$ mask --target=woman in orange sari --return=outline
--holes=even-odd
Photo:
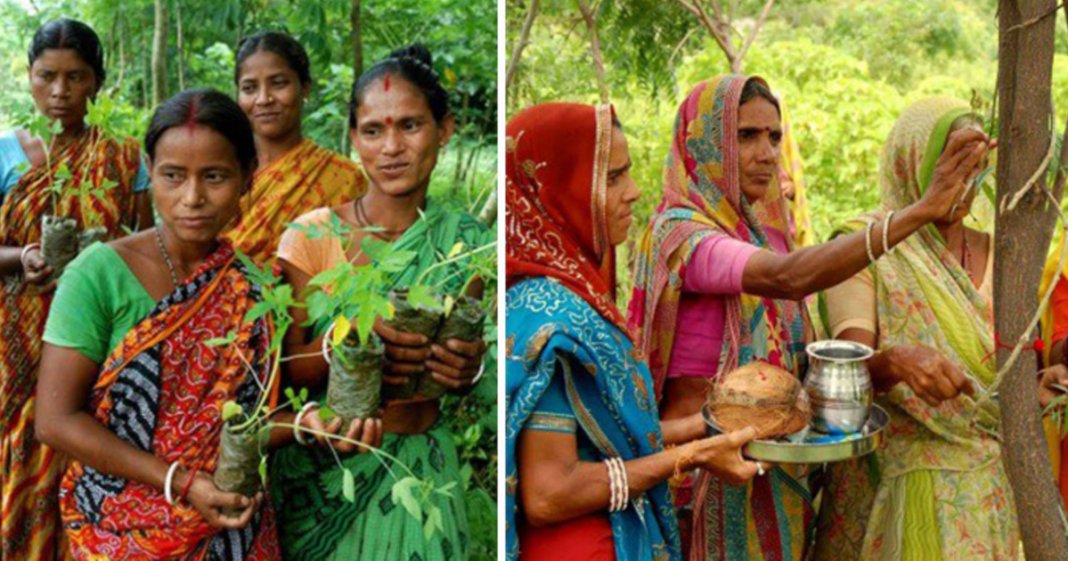
[[[123,229],[151,223],[151,207],[144,191],[148,183],[134,139],[113,140],[85,122],[88,102],[96,95],[104,80],[103,53],[97,34],[83,23],[65,18],[47,23],[36,32],[29,50],[29,72],[32,96],[37,110],[62,130],[48,143],[21,129],[0,135],[0,318],[0,445],[0,486],[2,490],[2,522],[0,559],[50,560],[55,557],[58,516],[54,493],[61,467],[55,464],[53,452],[33,438],[34,387],[41,348],[40,339],[50,304],[52,281],[59,272],[47,265],[41,251],[42,215],[53,215],[74,219],[77,228],[102,227],[109,237],[122,235]],[[105,193],[81,201],[72,186],[84,181],[94,188],[109,187]],[[62,169],[73,174],[58,193],[52,190],[63,177]]]
[[[245,321],[246,314],[262,300],[261,289],[219,234],[236,217],[239,200],[249,185],[255,154],[250,126],[241,109],[228,97],[214,90],[188,90],[165,102],[155,112],[144,143],[151,162],[153,193],[161,221],[157,227],[107,244],[94,244],[69,265],[60,281],[45,331],[38,388],[37,437],[72,459],[63,478],[59,498],[64,527],[74,559],[149,559],[235,561],[280,559],[273,512],[260,493],[253,498],[220,490],[213,481],[220,445],[222,404],[234,400],[247,412],[273,400],[274,388],[268,386],[272,329],[266,317]],[[204,341],[229,336],[233,343],[209,347]]]
[[[236,79],[238,90],[238,102],[253,125],[259,167],[253,178],[252,190],[242,201],[242,219],[228,234],[236,248],[260,262],[272,259],[286,225],[307,212],[319,207],[332,207],[357,198],[366,191],[366,179],[355,162],[319,146],[301,135],[301,112],[312,83],[307,55],[301,44],[287,35],[275,32],[265,32],[243,39],[237,54]]]

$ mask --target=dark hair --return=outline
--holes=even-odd
[[[252,128],[248,119],[237,103],[225,94],[213,89],[200,88],[187,90],[173,96],[160,104],[154,112],[144,139],[144,148],[150,159],[154,159],[156,146],[159,140],[167,130],[176,127],[194,125],[201,125],[211,128],[227,139],[233,147],[235,155],[242,170],[250,176],[256,162],[256,155]]]
[[[743,105],[754,98],[759,97],[764,99],[773,104],[781,117],[781,109],[778,99],[772,93],[766,84],[762,80],[750,78],[746,83],[741,93],[739,106]]]
[[[239,44],[236,56],[235,73],[235,83],[239,82],[241,66],[247,58],[258,52],[267,51],[282,57],[293,71],[297,74],[302,86],[311,84],[311,78],[309,58],[305,49],[296,39],[284,33],[269,31],[257,33],[243,39]]]
[[[448,104],[448,94],[442,86],[437,73],[433,70],[431,53],[420,42],[393,51],[388,57],[376,63],[359,77],[352,89],[349,106],[349,127],[356,127],[358,108],[365,90],[371,83],[387,74],[396,74],[417,87],[423,94],[436,122],[440,123],[449,113]]]
[[[83,61],[92,68],[96,78],[98,87],[103,84],[106,77],[103,50],[98,36],[92,28],[79,21],[67,18],[61,18],[45,23],[35,32],[28,51],[29,66],[32,66],[35,61],[46,49],[73,49]]]

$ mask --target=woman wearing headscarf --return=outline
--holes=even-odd
[[[638,191],[629,174],[631,163],[624,134],[610,107],[548,102],[523,110],[507,124],[507,290],[506,301],[507,451],[506,478],[507,552],[509,560],[676,560],[680,558],[678,531],[666,479],[682,470],[702,467],[738,484],[756,475],[757,464],[742,460],[738,449],[755,434],[751,428],[707,439],[700,415],[660,425],[650,375],[615,303],[615,246],[625,241]]]
[[[805,369],[804,345],[810,336],[804,297],[846,280],[925,225],[947,214],[960,196],[964,182],[989,147],[985,135],[966,130],[952,138],[946,153],[938,159],[932,186],[925,195],[869,229],[819,245],[794,250],[789,238],[787,209],[777,183],[782,124],[777,101],[761,78],[725,74],[698,84],[681,104],[665,169],[663,199],[642,239],[635,291],[630,304],[630,320],[648,354],[664,421],[690,416],[703,406],[710,381],[758,359],[801,376]],[[812,499],[816,490],[812,472],[797,465],[780,465],[745,486],[732,486],[709,472],[681,485],[676,496],[684,523],[692,507],[691,559],[803,559],[815,529]],[[954,391],[966,388],[966,381],[932,350],[917,347],[899,359],[912,370],[945,381]]]

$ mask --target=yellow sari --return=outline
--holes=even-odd
[[[255,172],[251,191],[241,201],[241,221],[225,234],[236,248],[260,263],[273,259],[280,238],[287,224],[299,216],[316,208],[334,206],[361,196],[366,190],[366,180],[358,165],[351,160],[319,146],[307,138],[280,158]]]

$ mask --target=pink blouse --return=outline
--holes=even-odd
[[[742,279],[744,268],[751,256],[761,250],[757,246],[719,234],[712,234],[699,243],[686,267],[677,319],[675,339],[668,369],[667,378],[694,377],[712,378],[716,373],[723,343],[725,314],[725,297],[742,294]],[[770,247],[779,252],[787,252],[786,238],[777,231],[767,230]]]

